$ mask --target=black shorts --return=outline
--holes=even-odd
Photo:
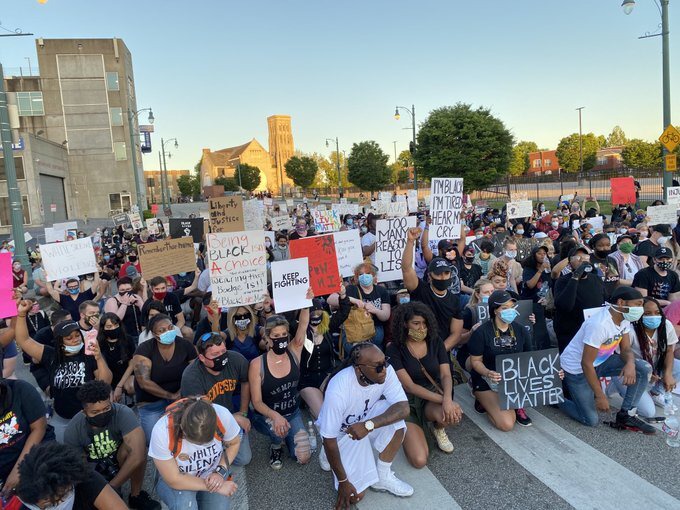
[[[485,379],[481,376],[473,369],[471,372],[471,379],[473,392],[478,391],[492,391]]]
[[[325,372],[315,372],[311,373],[308,373],[301,375],[298,386],[298,392],[305,388],[311,387],[319,389],[321,388],[322,384],[329,374]]]

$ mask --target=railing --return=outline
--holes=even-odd
[[[3,73],[5,78],[16,77],[39,77],[39,69],[37,63],[35,65],[31,65],[30,70],[27,65],[18,67],[3,67]]]

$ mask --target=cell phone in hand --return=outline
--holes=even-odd
[[[96,343],[97,331],[93,329],[85,333],[85,355],[94,355],[93,347]]]

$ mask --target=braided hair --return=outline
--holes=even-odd
[[[655,374],[663,373],[667,346],[666,317],[658,301],[654,297],[647,296],[643,298],[643,303],[651,302],[656,305],[661,317],[661,323],[657,330],[657,361],[655,366],[652,356],[651,347],[645,331],[643,322],[641,317],[638,321],[633,323],[643,359],[652,365]]]
[[[355,366],[359,364],[359,359],[363,351],[370,347],[379,348],[369,341],[365,341],[354,344],[349,354],[337,368],[330,375],[328,380],[332,379],[336,375],[341,371],[346,368],[351,366]]]

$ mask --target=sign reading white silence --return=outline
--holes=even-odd
[[[297,310],[310,307],[313,304],[311,300],[306,299],[306,295],[310,286],[309,279],[309,270],[308,257],[293,259],[282,261],[275,261],[271,263],[271,272],[273,295],[277,313],[282,313],[293,310]]]
[[[463,205],[463,178],[433,178],[431,182],[430,207],[430,214],[432,219],[432,223],[429,230],[431,239],[459,239],[461,230],[461,223],[460,216]]]
[[[359,230],[353,228],[352,230],[342,231],[333,233],[334,240],[340,275],[344,278],[353,276],[355,267],[363,262],[363,255],[361,247]]]
[[[223,233],[211,233],[206,235],[207,241],[210,279],[213,297],[221,307],[230,307],[254,304],[261,301],[266,291],[266,262],[265,239],[264,230]]]
[[[42,257],[43,265],[49,281],[53,281],[93,273],[99,271],[96,261],[91,237],[85,238],[64,242],[40,245],[40,253]]]
[[[406,243],[406,233],[407,229],[415,227],[417,219],[414,215],[409,217],[391,218],[376,221],[376,239],[375,262],[378,269],[378,277],[380,282],[384,282],[402,279],[401,263],[404,247]]]

